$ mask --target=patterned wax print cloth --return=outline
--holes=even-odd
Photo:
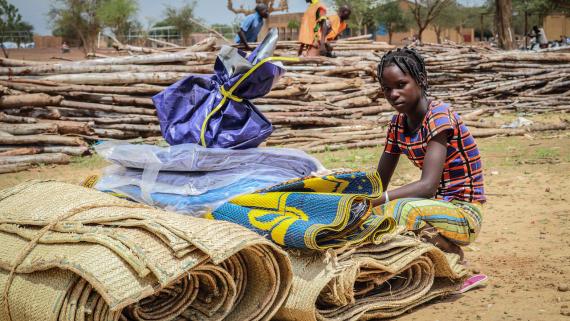
[[[383,235],[393,230],[396,224],[392,218],[379,216],[372,214],[371,199],[378,197],[382,192],[381,182],[377,173],[352,172],[350,173],[340,173],[319,177],[311,177],[290,181],[258,192],[237,197],[219,207],[206,217],[211,219],[224,220],[236,223],[267,237],[281,246],[306,249],[326,249],[362,243],[368,241],[375,243],[381,242]]]
[[[440,200],[415,198],[403,198],[393,200],[374,209],[374,212],[378,215],[390,217],[394,218],[396,225],[405,226],[407,230],[414,231],[422,228],[427,224],[433,226],[440,234],[456,244],[464,246],[473,242],[479,234],[481,228],[483,216],[482,205],[476,202],[472,203],[454,200],[449,202]]]

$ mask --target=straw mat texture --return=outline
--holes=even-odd
[[[401,235],[401,229],[392,234],[385,235],[383,244],[365,244],[357,247],[338,249],[320,253],[312,252],[289,251],[293,266],[294,278],[290,295],[276,316],[275,320],[296,320],[300,321],[319,320],[369,320],[396,316],[414,307],[437,297],[448,294],[456,290],[464,279],[467,272],[458,262],[458,256],[445,254],[435,247],[410,236]]]
[[[292,278],[291,264],[285,252],[255,233],[231,223],[201,219],[166,212],[116,198],[110,195],[74,185],[48,181],[31,181],[0,192],[0,256],[0,292],[1,298],[0,321],[67,320],[269,320],[283,303],[290,289]]]

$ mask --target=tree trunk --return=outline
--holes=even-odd
[[[85,142],[81,139],[76,137],[71,137],[51,135],[24,135],[20,136],[0,136],[0,144],[7,145],[30,145],[41,144],[54,145],[77,146],[86,146]]]
[[[418,31],[418,35],[417,40],[418,38],[419,43],[422,43],[422,37],[423,31],[426,29],[424,28],[419,28]]]
[[[45,123],[25,124],[18,124],[0,123],[0,131],[6,132],[15,135],[28,135],[48,133],[58,133],[58,126],[54,124]]]
[[[63,98],[62,96],[50,96],[46,94],[39,93],[37,94],[30,94],[10,96],[6,96],[0,97],[0,108],[6,109],[11,108],[16,108],[26,106],[42,106],[59,105]]]
[[[359,107],[368,106],[372,103],[372,99],[368,97],[364,96],[360,97],[352,98],[345,100],[343,100],[336,102],[336,105],[344,108],[348,108]]]
[[[441,34],[442,28],[437,26],[434,26],[434,30],[436,34],[437,42],[439,44],[441,44],[442,43],[441,38]]]
[[[25,146],[21,147],[17,146],[15,147],[0,147],[0,156],[13,156],[30,155],[44,153],[62,153],[73,156],[81,156],[89,154],[89,147],[85,146]]]
[[[82,47],[85,55],[86,56],[89,54],[87,41],[85,36],[81,30],[79,28],[77,32],[77,33],[82,43]]]
[[[0,165],[0,174],[13,173],[23,171],[28,169],[32,167],[32,165],[28,164],[11,164],[9,165]]]
[[[4,151],[0,151],[0,157],[13,156],[32,155],[36,154],[41,153],[41,148],[39,147],[18,147],[16,148],[12,148]]]
[[[99,28],[97,26],[91,25],[90,24],[86,39],[87,41],[86,48],[87,46],[87,53],[93,53],[93,55],[96,51],[97,36],[99,32]]]
[[[41,79],[69,84],[90,85],[108,85],[113,84],[120,85],[144,83],[145,84],[162,84],[169,85],[187,76],[187,73],[171,72],[157,72],[143,73],[121,72],[115,73],[93,73],[71,74],[52,75],[44,77]]]
[[[1,47],[5,58],[9,58],[9,56],[7,52],[5,47],[4,47],[3,43],[0,43],[0,47]]]
[[[184,65],[91,65],[87,64],[83,65],[67,64],[60,64],[42,65],[19,67],[0,67],[0,75],[20,76],[50,74],[67,74],[90,73],[130,72],[172,72],[195,73],[202,73],[204,74],[211,73],[213,69],[213,65],[186,66]]]
[[[3,113],[0,112],[0,122],[9,123],[29,123],[27,124],[37,123],[37,119],[29,117],[14,116]]]
[[[392,43],[393,32],[391,28],[388,31],[389,40],[388,43],[389,44],[391,45]]]
[[[498,36],[499,47],[506,50],[511,50],[514,48],[513,35],[513,31],[511,26],[512,12],[512,0],[496,0],[496,21]]]
[[[360,36],[366,33],[363,33],[363,18],[359,18],[361,19],[358,19],[357,24],[359,28],[359,33],[358,35]]]
[[[48,153],[46,154],[25,155],[17,156],[5,156],[0,159],[0,165],[21,164],[68,164],[70,161],[70,156],[62,153]]]
[[[153,95],[158,93],[165,88],[161,86],[156,86],[146,85],[142,87],[112,86],[101,86],[79,85],[74,85],[62,84],[55,86],[46,85],[37,85],[21,82],[16,82],[15,80],[7,81],[0,80],[0,84],[14,89],[30,92],[45,93],[64,93],[76,91],[77,92],[100,93],[111,94],[134,95]]]
[[[152,115],[156,115],[156,109],[125,106],[109,105],[105,104],[89,103],[77,101],[62,100],[61,106],[70,108],[86,110],[94,110],[114,113],[131,114]]]
[[[51,125],[56,126],[58,133],[62,135],[92,135],[93,131],[89,123],[83,122],[72,121],[60,120],[46,120],[43,119],[39,120],[40,124],[47,124]]]
[[[18,67],[36,65],[45,65],[46,63],[47,62],[43,62],[28,60],[21,60],[4,58],[0,58],[0,64],[1,66],[10,67]]]

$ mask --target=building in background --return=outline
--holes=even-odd
[[[570,16],[560,13],[553,13],[553,14],[546,16],[543,21],[543,28],[547,37],[549,41],[559,41],[561,36],[566,38],[570,37]]]
[[[270,28],[277,28],[279,32],[279,40],[284,41],[295,41],[298,39],[298,35],[301,19],[304,13],[300,12],[298,13],[271,14],[267,20],[259,34],[258,39],[259,42],[264,38]]]
[[[35,34],[33,37],[33,41],[35,45],[35,48],[39,48],[43,49],[50,48],[61,48],[62,44],[62,37],[56,36],[42,36]]]

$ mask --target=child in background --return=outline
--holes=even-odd
[[[380,198],[373,201],[373,206],[379,206],[376,210],[379,214],[393,217],[397,223],[416,233],[445,252],[458,254],[463,260],[463,252],[460,246],[467,245],[475,240],[480,230],[482,221],[482,204],[486,201],[483,185],[483,172],[479,151],[474,139],[458,114],[453,111],[448,103],[430,100],[427,95],[428,81],[424,60],[415,50],[404,48],[386,53],[378,66],[378,77],[385,97],[398,113],[389,123],[385,148],[379,161],[378,170],[385,191],[387,189],[401,154],[405,154],[421,171],[421,178],[417,181],[386,192]]]

